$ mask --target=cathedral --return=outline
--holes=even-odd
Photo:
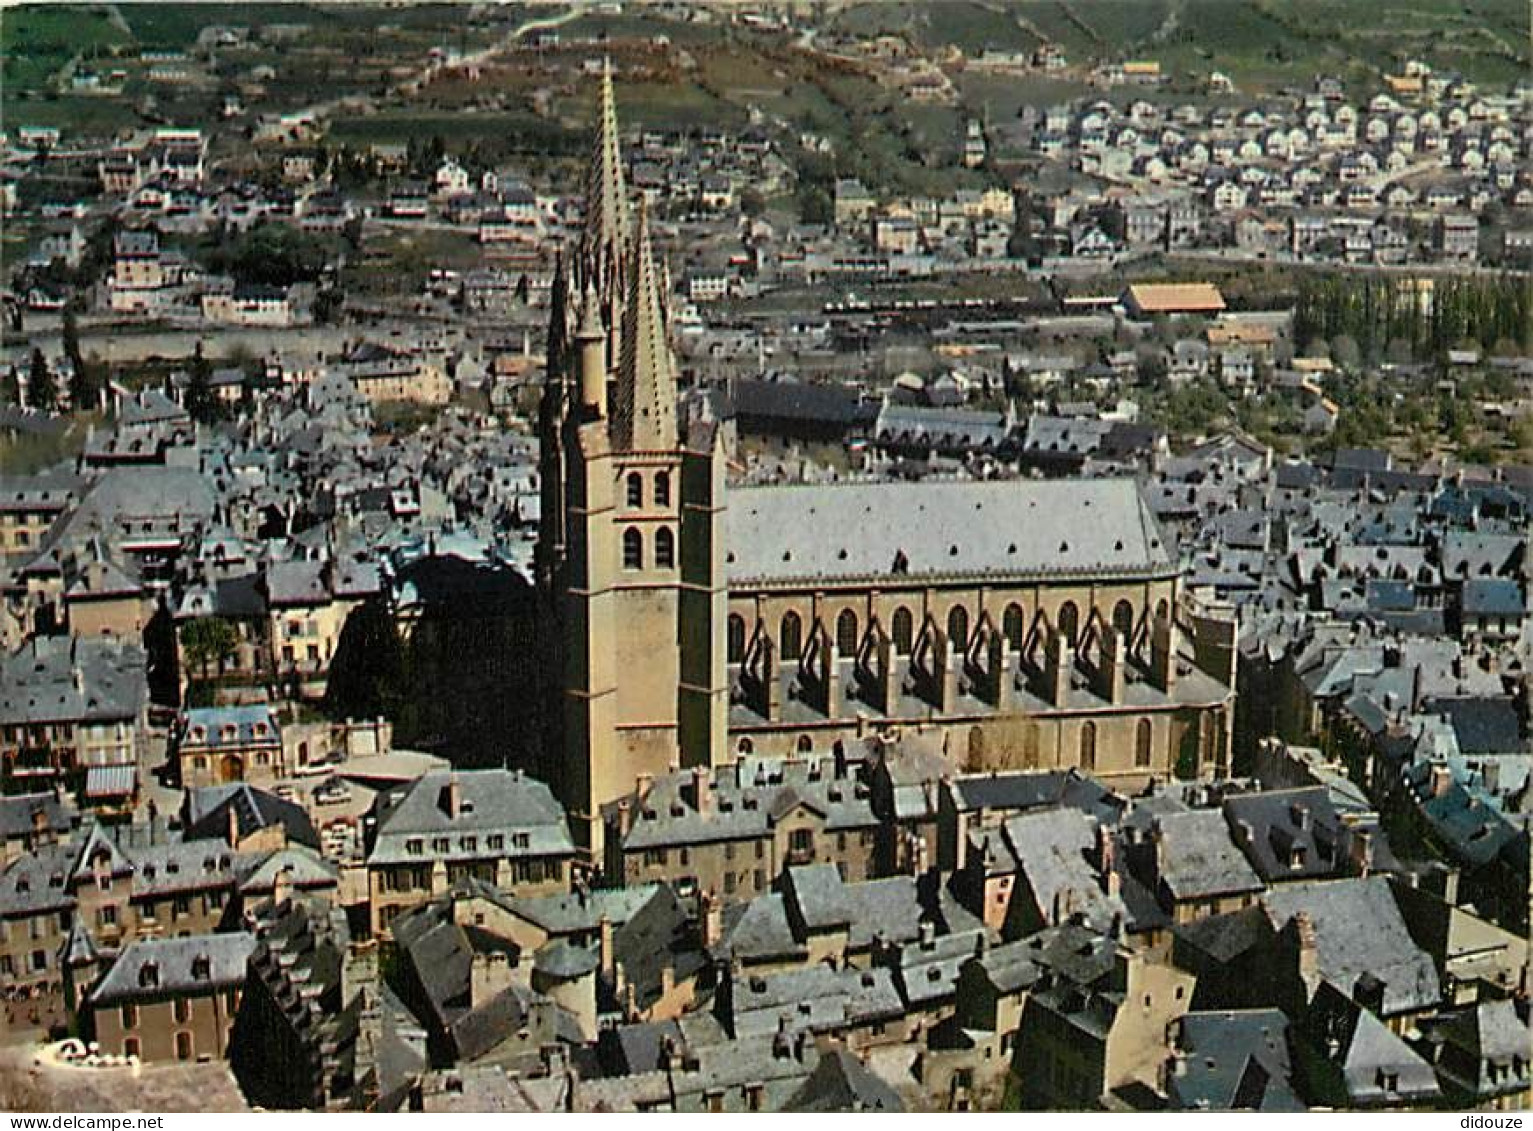
[[[710,413],[687,413],[669,343],[666,276],[656,262],[645,209],[628,201],[611,77],[602,78],[598,130],[585,185],[584,230],[555,270],[540,422],[543,502],[537,569],[557,692],[555,774],[580,839],[600,860],[603,807],[634,791],[636,781],[678,767],[714,766],[744,754],[829,755],[871,736],[937,731],[954,771],[1077,767],[1115,786],[1134,788],[1156,779],[1228,772],[1236,648],[1233,624],[1197,613],[1183,598],[1179,563],[1132,479],[885,482],[729,487],[724,433]]]

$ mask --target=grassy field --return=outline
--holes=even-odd
[[[0,76],[5,91],[43,88],[54,74],[78,54],[90,54],[129,44],[131,40],[101,8],[79,9],[50,6],[27,5],[0,9],[0,58],[4,58]]]
[[[917,7],[914,19],[914,32],[919,41],[928,46],[954,45],[970,54],[977,54],[987,49],[1006,51],[1029,51],[1038,46],[1039,38],[1018,23],[1014,12],[975,0],[954,0],[948,3]]]
[[[34,474],[58,463],[76,457],[83,448],[90,426],[101,421],[98,414],[91,414],[84,417],[72,419],[65,429],[51,433],[0,438],[0,474],[21,476]]]
[[[343,285],[348,293],[394,295],[420,292],[433,269],[440,268],[463,271],[480,267],[484,261],[481,247],[469,233],[438,228],[392,228],[368,233],[364,243],[364,254],[357,264],[343,272]]]

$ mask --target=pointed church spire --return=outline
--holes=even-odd
[[[598,124],[595,147],[587,177],[585,200],[585,225],[580,243],[586,272],[605,270],[616,256],[620,256],[629,238],[628,208],[610,60],[604,61],[600,94]]]
[[[630,271],[623,330],[621,365],[617,382],[614,412],[616,429],[615,446],[620,450],[670,450],[676,446],[677,434],[674,367],[667,338],[662,296],[652,251],[646,207],[641,198],[635,237],[630,256]]]

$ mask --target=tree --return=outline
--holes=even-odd
[[[828,192],[817,186],[809,186],[798,193],[798,202],[801,222],[806,224],[829,225],[834,219],[834,205]]]
[[[63,350],[71,365],[70,390],[71,407],[75,412],[88,411],[95,407],[99,395],[94,374],[81,353],[75,310],[72,305],[65,309],[62,334]]]
[[[327,324],[337,321],[344,303],[344,292],[334,287],[326,287],[317,291],[313,305],[313,314],[315,321],[321,324]]]
[[[0,375],[0,403],[16,405],[21,404],[19,376],[14,366],[8,365]]]
[[[1362,351],[1358,343],[1351,335],[1341,334],[1332,339],[1330,352],[1331,358],[1337,365],[1349,370],[1355,370],[1361,365],[1362,357]]]
[[[184,659],[188,668],[195,668],[203,678],[207,678],[211,667],[218,666],[235,653],[239,643],[239,635],[235,627],[228,621],[218,617],[205,617],[185,622],[180,631],[180,640]]]
[[[34,347],[31,357],[27,396],[30,407],[45,412],[52,412],[56,404],[56,391],[53,377],[40,348]]]
[[[211,368],[204,354],[200,340],[195,348],[185,395],[184,407],[193,420],[199,423],[210,423],[216,418],[216,408],[211,388]]]
[[[749,217],[757,217],[765,213],[766,203],[765,196],[756,188],[746,188],[741,192],[740,203],[742,215]]]

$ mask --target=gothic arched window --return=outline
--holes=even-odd
[[[1147,718],[1141,718],[1138,723],[1136,729],[1135,766],[1139,768],[1146,768],[1151,765],[1153,740],[1153,730],[1151,720]]]
[[[783,616],[780,628],[780,652],[783,661],[800,659],[802,647],[802,622],[797,613],[790,611]]]
[[[951,646],[961,653],[966,649],[968,641],[968,618],[966,610],[960,606],[955,606],[949,611],[947,629]]]
[[[1024,613],[1020,605],[1012,602],[1006,608],[1003,614],[1003,633],[1009,647],[1014,650],[1020,651],[1024,643],[1025,627]]]
[[[662,527],[656,531],[655,544],[656,566],[660,568],[672,568],[675,564],[675,554],[674,535],[670,528]]]
[[[836,645],[838,653],[843,656],[856,654],[858,646],[858,619],[856,613],[848,609],[843,611],[839,614],[836,624]]]
[[[908,608],[901,606],[895,611],[892,621],[892,641],[896,652],[901,655],[908,655],[911,651],[913,640],[913,617]]]
[[[628,506],[633,507],[643,506],[643,483],[642,476],[637,472],[630,472],[626,478],[626,501]]]
[[[731,663],[743,663],[746,644],[746,624],[744,618],[736,614],[731,614],[727,621],[727,660]]]
[[[1127,600],[1120,600],[1115,605],[1112,614],[1112,622],[1115,629],[1127,640],[1131,637],[1133,630],[1134,617],[1132,604]]]
[[[1085,721],[1082,726],[1080,733],[1080,768],[1086,771],[1095,770],[1097,739],[1096,723],[1090,721]]]
[[[669,506],[671,501],[670,492],[670,474],[666,471],[661,471],[656,474],[654,484],[654,501],[657,506],[665,507]]]
[[[1063,633],[1072,645],[1077,642],[1079,627],[1079,610],[1073,601],[1067,601],[1060,608],[1058,615],[1058,630]]]
[[[637,570],[643,568],[643,535],[637,528],[631,527],[624,531],[622,539],[622,552],[623,568],[627,570]]]

